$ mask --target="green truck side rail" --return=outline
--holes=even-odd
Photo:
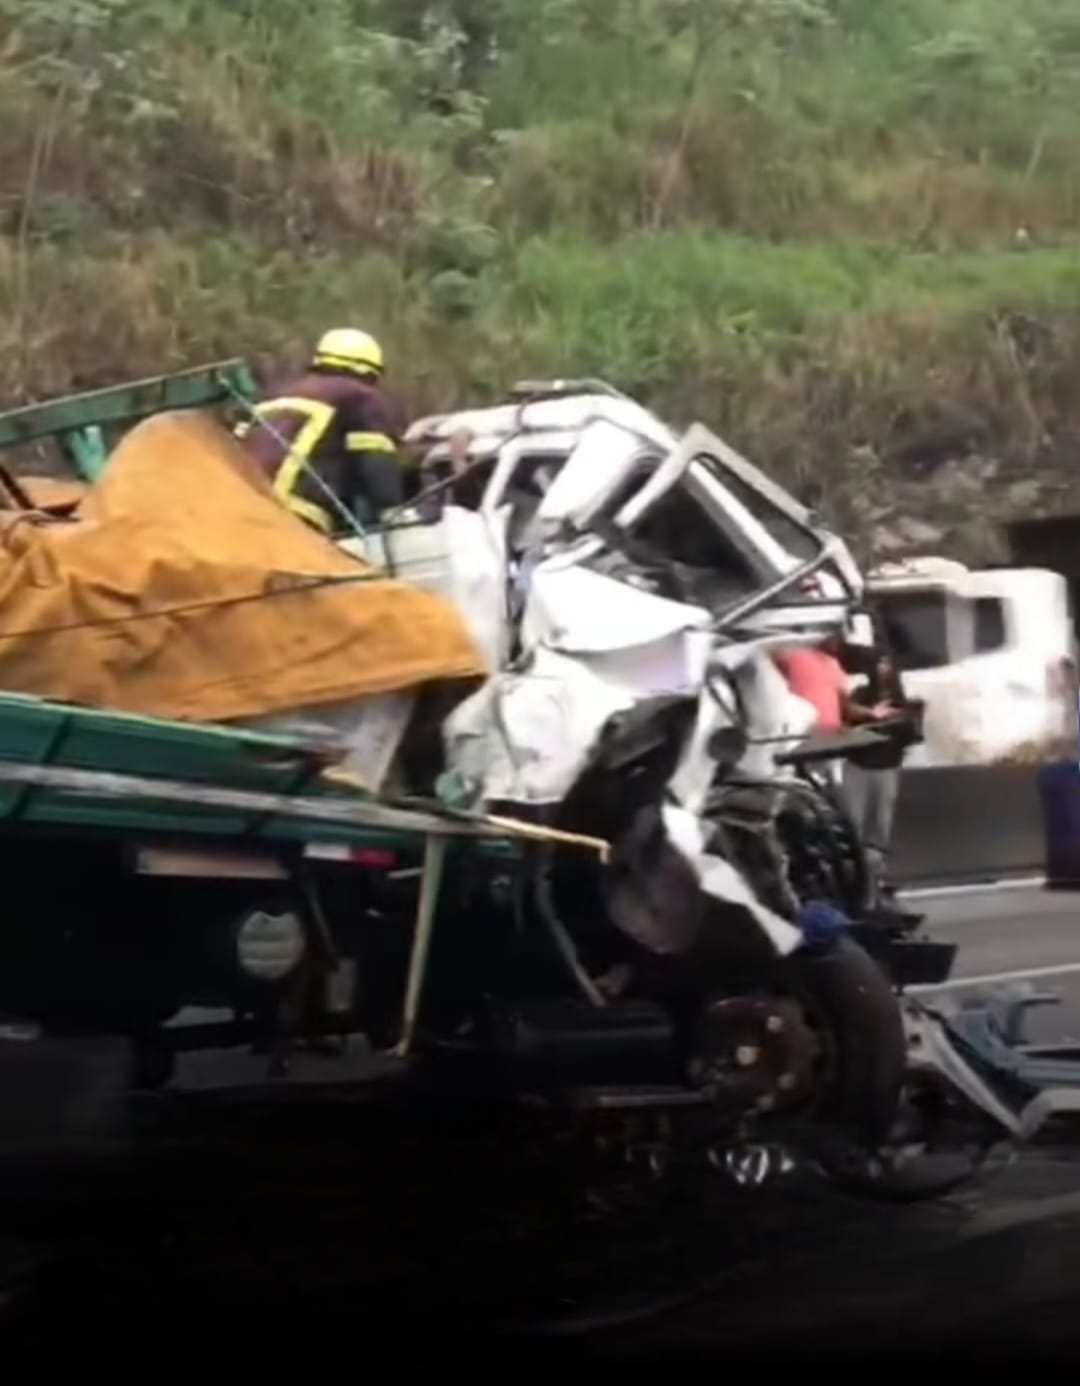
[[[389,844],[416,849],[431,832],[471,841],[474,848],[501,856],[514,851],[505,834],[486,825],[480,815],[452,811],[433,801],[388,801],[323,778],[323,757],[295,739],[216,724],[200,724],[64,704],[28,695],[0,692],[0,828],[46,828],[271,842],[328,843],[357,847]]]
[[[0,414],[0,450],[52,439],[83,480],[94,482],[104,468],[110,448],[110,434],[129,427],[157,413],[181,410],[213,408],[254,399],[257,385],[247,363],[237,358],[27,406]]]

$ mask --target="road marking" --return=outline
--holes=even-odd
[[[1044,875],[1019,878],[1004,878],[1000,880],[976,882],[964,884],[921,887],[897,891],[897,897],[902,900],[913,900],[985,893],[1001,890],[1017,890],[1044,887],[1047,883]]]
[[[984,1213],[976,1218],[965,1228],[960,1229],[956,1235],[956,1240],[963,1241],[996,1235],[1010,1230],[1053,1218],[1074,1216],[1080,1212],[1080,1194],[1073,1192],[1039,1199],[1027,1199],[1011,1207]]]
[[[979,986],[1011,981],[1080,973],[1080,962],[1071,964],[1063,964],[1038,968],[1021,969],[954,979],[938,984],[921,984],[905,988],[905,992],[913,993],[926,993],[965,987]]]

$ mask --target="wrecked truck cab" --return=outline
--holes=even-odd
[[[500,650],[492,683],[454,713],[445,727],[452,763],[494,798],[553,804],[566,791],[606,716],[659,689],[702,700],[697,734],[675,779],[692,804],[701,799],[714,772],[702,749],[733,721],[747,721],[754,731],[741,765],[749,773],[777,775],[775,750],[808,731],[810,709],[788,691],[770,663],[772,643],[813,643],[845,625],[862,589],[862,578],[842,540],[818,526],[805,507],[708,429],[696,423],[681,436],[635,402],[593,383],[578,390],[573,384],[532,385],[511,403],[419,420],[408,435],[428,478],[443,477],[446,503],[436,524],[385,531],[356,546],[375,558],[388,552],[402,560],[395,570],[458,601],[487,650]],[[508,760],[486,730],[496,699],[521,739],[524,755]]]
[[[821,527],[797,500],[704,426],[696,423],[681,436],[637,403],[613,392],[571,393],[555,384],[516,402],[418,420],[409,431],[408,442],[422,454],[425,475],[445,478],[448,503],[475,509],[505,540],[512,558],[547,553],[580,543],[576,561],[593,564],[605,547],[631,548],[653,562],[655,587],[709,610],[718,628],[753,631],[833,628],[844,623],[849,607],[862,593],[862,578],[843,540]],[[461,479],[450,482],[456,449]]]

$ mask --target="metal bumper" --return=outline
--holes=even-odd
[[[909,1051],[914,1066],[934,1071],[1016,1139],[1027,1140],[1037,1135],[1050,1120],[1080,1115],[1080,1048],[1076,1046],[1035,1046],[1026,1042],[1023,1023],[1028,1010],[1037,1005],[1056,1004],[1058,997],[1022,985],[992,989],[969,996],[960,1004],[949,1000],[928,1004],[908,998],[904,1002]]]

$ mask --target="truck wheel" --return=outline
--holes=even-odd
[[[804,1007],[822,1042],[822,1090],[815,1118],[834,1125],[873,1147],[887,1139],[899,1113],[906,1069],[906,1044],[900,1007],[888,979],[875,961],[853,940],[840,936],[821,951],[800,950],[785,961],[786,981]]]

